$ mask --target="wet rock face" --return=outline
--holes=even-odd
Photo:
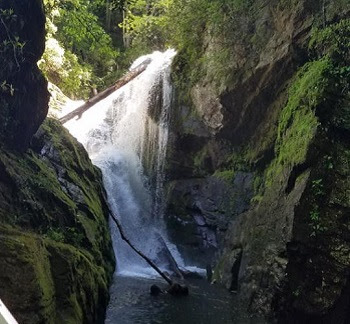
[[[223,239],[230,223],[239,214],[249,208],[250,202],[252,195],[252,182],[253,178],[252,174],[242,172],[238,172],[233,179],[227,181],[213,176],[206,179],[197,179],[181,180],[175,181],[169,184],[169,190],[168,194],[170,198],[166,215],[167,221],[169,225],[168,229],[174,241],[181,247],[183,252],[190,260],[195,258],[198,263],[204,266],[213,262],[216,252],[223,247]]]
[[[2,28],[0,29],[1,51],[0,57],[2,61],[2,67],[0,70],[0,83],[5,82],[5,86],[0,89],[1,98],[0,101],[2,108],[0,115],[1,133],[1,140],[7,145],[22,150],[28,148],[31,139],[47,115],[49,95],[47,88],[47,82],[40,71],[37,66],[37,62],[40,58],[44,50],[45,40],[45,18],[43,5],[41,0],[36,0],[22,1],[20,0],[8,1],[1,0],[0,3],[2,24]],[[6,40],[11,45],[5,45]]]

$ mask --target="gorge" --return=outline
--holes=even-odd
[[[42,0],[1,1],[0,57],[4,63],[0,71],[1,140],[0,153],[0,297],[20,323],[146,323],[185,323],[187,314],[188,323],[225,323],[348,323],[350,316],[349,292],[350,138],[350,55],[350,1],[262,0],[241,1],[173,0],[168,8],[161,1],[149,1],[146,9],[126,1],[130,13],[124,22],[124,41],[130,37],[131,57],[154,52],[136,60],[133,67],[150,58],[151,64],[135,79],[66,125],[68,133],[57,120],[46,118],[49,98],[46,81],[36,64],[44,52],[45,20]],[[170,300],[167,295],[151,300],[147,293],[154,280],[154,272],[121,241],[116,229],[107,221],[110,210],[119,217],[129,238],[165,271],[213,272],[210,285],[199,279],[188,281],[193,294],[186,300]],[[89,51],[93,59],[87,64],[92,82],[105,82],[97,72],[113,76],[114,65],[102,66],[94,51],[95,46],[85,51],[78,61],[80,65]],[[68,92],[77,85],[63,79],[64,72],[52,73],[46,64],[44,71],[49,80],[54,79]],[[106,63],[114,54],[104,48],[106,41],[99,46]],[[72,19],[60,20],[51,12],[47,17],[68,27]],[[78,36],[69,50],[81,54],[78,31]],[[70,13],[79,12],[74,1],[68,1]],[[177,50],[166,50],[168,43]],[[86,73],[78,81],[83,84]]]

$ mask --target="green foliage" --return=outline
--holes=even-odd
[[[337,105],[337,109],[332,110],[332,114],[328,114],[329,121],[335,126],[341,128],[350,129],[350,114],[349,109],[347,109],[350,96],[350,55],[349,51],[350,43],[350,19],[345,19],[337,23],[329,26],[323,29],[315,29],[309,44],[309,47],[312,54],[317,57],[326,57],[332,62],[332,66],[328,69],[328,73],[327,77],[331,80],[328,92],[333,94],[333,100],[337,101],[342,104]]]
[[[309,214],[310,219],[310,223],[309,223],[311,230],[310,236],[313,237],[317,236],[318,234],[327,230],[327,227],[322,224],[321,214],[319,205],[321,201],[325,194],[324,186],[323,184],[323,180],[321,179],[316,179],[311,182],[311,194],[310,198],[311,202],[311,210]]]
[[[73,245],[77,247],[81,246],[82,243],[84,239],[84,234],[78,231],[76,228],[72,227],[67,227],[63,228],[57,227],[49,227],[45,235],[43,236],[49,238],[57,242],[65,243]]]
[[[166,15],[173,0],[155,0],[151,1],[141,0],[134,0],[125,2],[125,10],[126,14],[121,26],[123,28],[126,38],[129,38],[132,43],[133,47],[140,47],[146,50],[159,49],[163,46],[165,38]]]
[[[50,227],[47,232],[45,236],[46,237],[51,239],[57,242],[61,242],[61,243],[65,242],[65,237],[63,231],[57,228],[54,228]]]
[[[249,1],[218,1],[196,0],[190,1],[178,0],[174,0],[170,8],[168,16],[168,44],[179,50],[179,57],[175,65],[179,69],[174,72],[174,80],[177,86],[184,92],[188,89],[207,73],[208,79],[215,84],[223,84],[227,80],[222,80],[230,75],[228,72],[231,53],[231,44],[228,44],[232,38],[228,36],[228,31],[233,27],[234,21],[231,16],[238,10],[245,8]],[[209,39],[216,40],[216,47],[215,51],[206,51],[206,56],[204,50],[205,44]]]
[[[322,29],[318,28],[313,30],[313,34],[311,39],[309,43],[309,49],[313,52],[319,57],[322,57],[326,55],[330,57],[330,58],[339,62],[343,61],[344,62],[349,61],[350,57],[349,49],[350,47],[350,19],[345,19],[337,23]]]
[[[62,47],[57,40],[48,34],[49,35],[46,41],[46,49],[41,59],[38,63],[39,66],[44,73],[48,80],[56,85],[68,96],[72,98],[81,97],[87,97],[89,90],[90,80],[92,72],[90,66],[79,64],[77,56]]]
[[[59,29],[58,39],[65,47],[70,49],[84,62],[93,65],[96,73],[103,75],[108,72],[111,68],[115,67],[115,60],[119,53],[113,49],[111,37],[107,34],[101,25],[99,24],[98,17],[91,12],[89,6],[90,2],[85,0],[75,1],[74,0],[61,2],[59,9],[60,14],[57,20],[57,25]]]
[[[199,176],[204,176],[206,173],[206,162],[208,158],[209,154],[208,149],[207,147],[203,147],[200,151],[196,152],[196,153],[193,158],[193,164],[195,173]]]
[[[123,30],[124,43],[127,47],[125,52],[121,55],[113,46],[111,38],[104,30],[101,18],[105,10],[106,1],[72,0],[45,0],[45,4],[48,14],[48,35],[47,50],[41,63],[41,67],[49,79],[72,97],[74,93],[78,96],[87,97],[89,87],[94,86],[101,88],[119,77],[123,68],[129,65],[130,61],[147,52],[168,47],[175,47],[183,58],[185,65],[181,65],[181,74],[176,72],[174,80],[177,85],[189,89],[205,72],[208,79],[220,87],[227,82],[228,70],[232,68],[231,51],[231,37],[236,15],[247,12],[254,0],[149,0],[139,0],[111,1],[111,7],[123,9],[124,21],[119,25]],[[203,56],[205,39],[204,34],[209,39],[218,38],[218,50],[210,52]]]
[[[101,10],[105,5],[105,1],[72,0],[64,1],[44,0],[47,13],[47,20],[46,27],[47,31],[46,50],[39,65],[49,80],[60,88],[64,93],[73,98],[82,97],[87,98],[92,87],[105,88],[107,85],[106,80],[109,80],[109,75],[114,73],[117,68],[117,64],[116,60],[119,56],[119,52],[112,43],[112,39],[103,27],[101,20],[95,13],[101,14]]]
[[[253,187],[254,193],[254,195],[252,199],[251,200],[252,203],[260,203],[258,202],[262,201],[264,188],[264,178],[262,174],[256,173],[254,177]]]
[[[230,67],[231,57],[232,37],[228,37],[233,32],[236,21],[235,17],[240,13],[248,13],[254,0],[216,0],[212,1],[206,0],[154,0],[150,1],[142,0],[131,0],[129,1],[117,1],[119,6],[124,7],[125,18],[121,26],[125,33],[125,37],[132,49],[131,53],[136,52],[140,54],[156,49],[162,49],[168,47],[174,47],[180,52],[175,64],[174,81],[178,86],[188,90],[205,72],[210,80],[220,85],[225,83]],[[218,39],[217,49],[203,57],[205,42],[209,39]]]
[[[234,152],[230,154],[227,158],[225,162],[225,165],[231,169],[238,171],[245,171],[249,172],[251,167],[246,157],[248,153],[243,150],[239,150],[241,151]]]
[[[349,20],[344,20],[323,29],[314,29],[309,46],[310,52],[310,61],[300,68],[289,87],[287,104],[280,113],[277,130],[277,139],[275,143],[275,158],[264,172],[263,185],[258,187],[265,189],[282,179],[284,175],[283,171],[289,172],[295,166],[300,165],[307,161],[309,154],[315,154],[316,149],[310,149],[317,133],[322,134],[336,128],[350,130],[349,99],[349,85],[350,81],[349,66],[349,52],[346,47],[349,42]],[[309,215],[310,236],[315,237],[318,233],[326,231],[329,225],[323,218],[324,213],[321,207],[324,199],[325,191],[325,182],[320,179],[316,179],[311,182],[308,217]],[[327,154],[322,157],[322,166],[327,174],[337,167],[333,156]],[[301,174],[296,180],[296,183],[305,175]],[[261,193],[256,195],[260,197]]]
[[[322,179],[312,180],[312,190],[314,195],[318,197],[323,195],[324,193],[324,187],[322,181]]]
[[[24,57],[23,53],[26,42],[19,39],[14,27],[18,22],[18,16],[15,14],[13,9],[0,9],[0,40],[0,61],[1,59],[0,74],[1,78],[6,78],[4,79],[0,79],[0,94],[14,96],[15,89],[13,85],[7,78],[11,78],[15,73],[19,71],[21,65],[24,61]]]

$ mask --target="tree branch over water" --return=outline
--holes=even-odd
[[[121,78],[112,86],[99,93],[95,96],[91,98],[86,102],[82,105],[66,115],[58,119],[63,124],[67,122],[77,116],[81,118],[82,114],[94,105],[125,85],[146,70],[147,66],[151,63],[151,60],[146,60]]]
[[[118,219],[114,216],[112,212],[110,213],[111,217],[114,222],[117,226],[123,240],[140,256],[160,275],[171,287],[173,285],[173,281],[168,277],[156,266],[152,260],[151,260],[146,256],[131,243],[125,235],[125,234],[121,225]]]

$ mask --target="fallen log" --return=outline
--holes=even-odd
[[[174,283],[173,282],[169,277],[156,266],[152,260],[151,260],[133,245],[128,239],[125,235],[122,227],[118,219],[111,213],[110,214],[112,219],[117,226],[120,233],[121,237],[131,248],[149,264],[165,281],[172,287]]]
[[[115,91],[122,87],[142,73],[142,72],[146,70],[147,66],[151,63],[151,59],[147,59],[135,68],[126,74],[121,78],[113,85],[91,98],[82,105],[71,112],[60,118],[59,117],[59,121],[63,124],[67,122],[77,116],[81,118],[82,114],[94,105],[100,101],[104,99]]]

